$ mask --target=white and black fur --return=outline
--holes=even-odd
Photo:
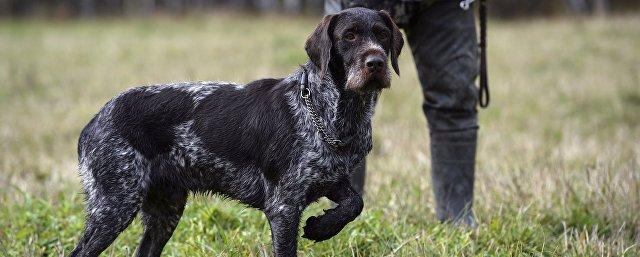
[[[106,249],[140,211],[145,230],[136,255],[141,256],[159,256],[181,217],[189,192],[197,192],[221,194],[263,211],[270,223],[275,256],[295,256],[298,227],[302,211],[311,203],[324,196],[334,202],[336,207],[306,221],[303,237],[317,241],[329,239],[360,214],[364,203],[349,183],[350,171],[365,157],[372,147],[371,118],[380,90],[389,86],[387,56],[391,57],[392,65],[397,73],[397,59],[403,44],[400,32],[387,13],[360,8],[353,8],[325,18],[305,44],[310,61],[283,79],[262,79],[243,85],[219,82],[203,82],[137,87],[124,92],[107,103],[82,131],[78,144],[79,168],[86,195],[87,215],[85,232],[71,256],[96,256]],[[323,141],[311,120],[308,108],[316,108],[329,132],[347,143],[339,149],[332,149]],[[300,96],[300,79],[305,69],[313,106],[305,106]]]

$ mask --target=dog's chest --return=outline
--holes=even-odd
[[[352,171],[359,165],[361,164],[370,148],[363,144],[361,147],[342,149],[336,151],[330,150],[325,151],[311,156],[318,156],[302,162],[307,163],[309,170],[310,168],[312,178],[314,179],[316,183],[330,183],[338,181],[340,179],[350,176]]]

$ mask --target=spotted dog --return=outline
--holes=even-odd
[[[310,60],[285,78],[259,80],[243,85],[219,82],[201,82],[137,87],[124,92],[109,101],[81,132],[78,146],[79,170],[84,186],[87,216],[84,234],[70,256],[97,256],[108,247],[140,212],[144,231],[136,256],[159,256],[181,218],[189,192],[219,194],[264,211],[269,222],[275,256],[296,256],[297,235],[301,214],[308,205],[321,197],[328,197],[336,206],[319,216],[307,218],[303,237],[317,241],[329,239],[360,214],[364,202],[349,183],[350,172],[372,149],[371,120],[377,99],[382,89],[391,86],[387,62],[389,58],[394,70],[398,73],[397,59],[404,43],[398,28],[386,12],[359,8],[352,8],[324,18],[307,40],[304,46]]]

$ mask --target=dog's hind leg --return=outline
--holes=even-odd
[[[135,216],[139,208],[139,202],[132,202],[125,204],[121,203],[128,200],[125,198],[116,202],[102,203],[95,208],[103,209],[89,214],[88,219],[87,217],[85,232],[79,244],[69,256],[97,256],[109,246],[117,237],[131,222]]]
[[[131,222],[134,218],[141,206],[145,189],[145,176],[148,166],[143,164],[139,156],[127,158],[106,155],[81,163],[81,171],[85,185],[85,191],[87,195],[87,217],[84,234],[76,247],[69,256],[97,256],[106,249]]]
[[[89,207],[84,234],[81,240],[70,256],[97,256],[109,246],[117,237],[131,222],[140,208],[140,200],[125,194],[116,194],[112,195],[105,195],[99,196],[100,200],[94,203],[89,203],[91,207]]]
[[[186,202],[188,194],[183,190],[171,191],[170,187],[160,187],[152,186],[149,190],[147,197],[143,202],[141,215],[145,230],[139,247],[136,256],[160,256],[161,252],[168,241],[171,237],[182,215]]]

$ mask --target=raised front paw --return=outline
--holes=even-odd
[[[314,216],[308,218],[303,229],[304,233],[302,237],[318,242],[323,241],[329,239],[339,233],[343,226],[336,227],[334,222],[328,222],[327,217],[323,216],[316,217]]]

